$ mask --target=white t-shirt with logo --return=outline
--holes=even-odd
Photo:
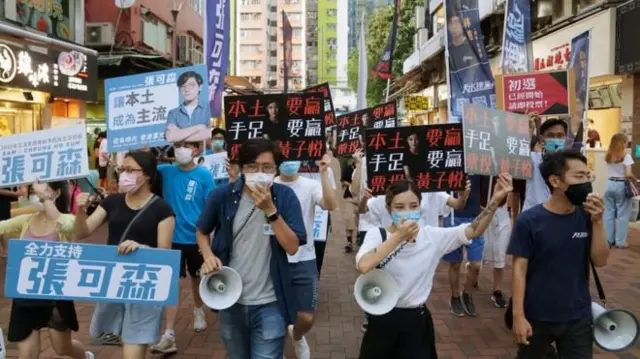
[[[398,252],[399,245],[394,251],[398,251],[397,256],[391,259],[383,269],[389,273],[395,280],[399,289],[399,298],[396,308],[415,308],[425,303],[429,296],[433,286],[433,279],[440,260],[444,255],[458,248],[471,242],[466,236],[465,230],[468,225],[463,225],[451,228],[444,228],[428,226],[422,227],[414,243],[408,243]],[[356,256],[356,265],[368,253],[382,244],[382,236],[378,228],[368,231]],[[391,239],[391,233],[387,233],[387,240]]]
[[[321,182],[301,176],[293,182],[284,182],[278,177],[274,178],[274,182],[290,187],[296,195],[300,203],[305,227],[307,234],[307,244],[300,246],[296,254],[288,256],[289,262],[294,263],[316,259],[313,235],[314,222],[316,206],[320,206],[322,202],[323,196],[322,186]]]
[[[435,227],[439,226],[439,216],[446,217],[450,211],[450,207],[446,206],[450,195],[445,192],[431,192],[429,193],[422,193],[421,204],[421,218],[419,224],[422,227],[429,225]],[[360,231],[367,231],[373,228],[381,227],[385,228],[393,224],[391,215],[387,209],[385,196],[380,195],[368,200],[367,204],[368,210],[366,227],[360,226]],[[362,225],[363,215],[360,219]]]

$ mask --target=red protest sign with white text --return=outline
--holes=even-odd
[[[560,116],[572,113],[575,102],[575,89],[572,70],[515,74],[499,76],[496,81],[497,99],[497,107],[506,111],[516,113],[535,113],[546,116]]]

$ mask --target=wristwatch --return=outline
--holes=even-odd
[[[279,217],[280,216],[278,212],[276,211],[275,213],[267,217],[268,222],[271,223],[277,220]]]

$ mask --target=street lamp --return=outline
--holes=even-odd
[[[184,3],[184,0],[177,5],[175,0],[173,0],[173,6],[171,12],[173,24],[172,39],[172,68],[176,68],[177,54],[177,21],[178,15]]]

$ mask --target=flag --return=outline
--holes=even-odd
[[[357,104],[356,109],[359,110],[367,108],[367,99],[366,99],[368,80],[368,75],[367,52],[365,38],[365,29],[364,14],[361,19],[360,30],[358,45],[358,54],[359,58],[358,67],[358,77],[357,100]]]
[[[531,15],[530,0],[507,0],[504,25],[501,60],[501,65],[503,74],[508,74],[524,72],[530,72],[532,67],[533,59],[531,45]]]
[[[284,84],[284,93],[287,93],[288,91],[289,71],[292,64],[292,38],[293,30],[290,22],[285,12],[282,10],[282,20],[283,24],[282,28],[283,32],[283,62]]]
[[[222,97],[225,86],[225,79],[227,72],[227,67],[229,62],[230,24],[230,7],[227,0],[208,0],[206,6],[204,20],[204,37],[205,59],[208,75],[207,83],[209,98],[209,104],[212,117],[220,117],[222,108]]]
[[[394,51],[396,42],[397,28],[400,10],[401,8],[401,0],[394,0],[394,12],[391,29],[387,43],[378,63],[375,66],[372,71],[374,75],[382,79],[388,80],[392,78],[392,64]]]
[[[589,80],[589,66],[590,40],[591,30],[588,30],[573,38],[571,42],[571,56],[569,64],[569,68],[573,68],[575,76],[576,106],[576,112],[570,117],[580,120],[579,126],[575,126],[570,122],[571,130],[568,137],[574,137],[576,141],[572,144],[574,148],[581,148],[585,139],[585,115],[588,108]]]

